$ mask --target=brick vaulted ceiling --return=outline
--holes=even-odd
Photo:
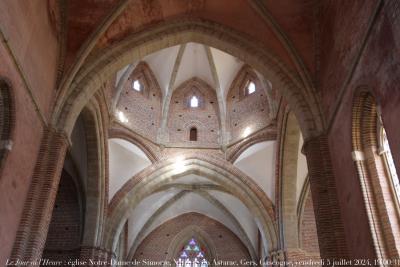
[[[263,44],[274,54],[294,70],[298,68],[296,58],[301,61],[310,73],[314,73],[315,67],[313,53],[313,31],[315,24],[315,0],[304,1],[288,0],[278,1],[264,0],[221,0],[217,1],[209,0],[133,0],[127,1],[107,0],[103,1],[85,0],[72,0],[64,2],[64,8],[66,36],[64,71],[68,70],[77,59],[80,51],[104,25],[106,21],[111,22],[97,40],[93,51],[97,51],[119,42],[129,35],[161,22],[186,17],[202,19],[218,23],[243,33]]]
[[[122,42],[128,37],[164,22],[190,18],[212,22],[233,30],[263,45],[266,50],[277,57],[292,72],[302,76],[301,72],[312,77],[315,73],[315,45],[314,36],[316,9],[316,0],[299,1],[295,0],[217,0],[106,0],[102,1],[90,0],[65,0],[60,2],[63,43],[62,48],[61,72],[65,78],[90,56],[97,55]],[[247,125],[242,126],[239,119],[229,122],[230,112],[246,113],[233,103],[232,99],[241,97],[239,92],[230,93],[233,84],[240,84],[247,74],[259,81],[263,79],[244,62],[218,49],[199,43],[182,43],[150,54],[115,73],[115,80],[111,82],[116,88],[124,73],[130,72],[133,79],[138,76],[134,69],[138,66],[155,80],[160,92],[151,91],[151,111],[145,108],[135,109],[133,114],[142,114],[147,117],[141,121],[134,118],[129,118],[133,123],[148,131],[140,132],[140,129],[130,129],[155,143],[166,144],[158,139],[158,130],[167,127],[171,131],[182,130],[181,125],[168,123],[164,113],[168,113],[167,94],[171,94],[170,103],[177,103],[172,92],[188,81],[203,82],[215,90],[215,105],[219,113],[219,124],[227,118],[227,126],[220,125],[220,131],[238,124],[237,136],[241,136]],[[133,253],[145,236],[161,224],[177,215],[193,211],[205,214],[221,222],[237,235],[253,255],[257,244],[259,227],[252,213],[238,198],[217,190],[219,185],[205,177],[189,174],[176,181],[178,187],[156,193],[144,199],[131,212],[128,242]],[[231,164],[250,176],[268,198],[274,201],[275,141],[270,140],[251,147]],[[127,142],[116,139],[109,139],[110,161],[110,201],[133,175],[152,164],[140,150]],[[262,91],[253,96],[252,103],[246,103],[252,114],[258,112],[259,117],[267,118],[272,109],[258,100],[266,96]],[[136,97],[129,86],[123,92],[125,102],[115,103],[116,107],[128,114],[130,109],[140,105],[136,103],[130,106],[128,102]],[[194,192],[189,190],[188,185],[197,185],[200,189]],[[304,163],[300,169],[301,176],[305,178],[306,167]],[[174,144],[167,148],[184,148],[188,145]],[[268,125],[273,119],[259,123],[258,117],[254,120],[263,126]],[[210,142],[201,148],[219,148]],[[148,118],[149,112],[154,112],[154,117]],[[257,125],[253,132],[263,129]],[[206,117],[214,117],[210,110]],[[255,118],[246,117],[245,121],[250,121]],[[178,66],[174,75],[174,65]],[[231,145],[238,141],[233,139]],[[157,116],[162,117],[157,122]]]

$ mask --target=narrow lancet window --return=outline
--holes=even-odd
[[[197,108],[199,105],[199,101],[197,97],[196,96],[192,96],[192,98],[190,100],[190,107],[195,108]]]

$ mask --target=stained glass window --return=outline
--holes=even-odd
[[[177,267],[208,267],[208,263],[206,259],[205,258],[205,253],[204,251],[198,243],[195,238],[192,238],[182,249],[180,252],[178,261],[177,262]]]

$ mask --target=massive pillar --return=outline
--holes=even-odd
[[[11,257],[12,260],[17,260],[30,261],[32,265],[40,260],[45,244],[48,230],[62,170],[68,142],[66,136],[57,132],[53,128],[49,127],[45,131],[41,144],[30,187],[25,204],[23,214],[20,223]]]
[[[327,137],[324,133],[322,135],[312,138],[306,141],[303,147],[304,153],[306,154],[309,173],[310,185],[313,202],[317,228],[321,258],[326,260],[341,259],[347,259],[348,255],[345,238],[343,223],[341,217],[335,178],[333,173]]]

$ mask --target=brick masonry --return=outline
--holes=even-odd
[[[82,229],[83,223],[83,211],[81,205],[82,201],[80,198],[77,186],[71,176],[67,172],[63,171],[61,175],[60,181],[54,206],[44,249],[42,257],[52,260],[58,260],[79,259]]]
[[[256,74],[254,72],[249,66],[244,66],[238,73],[231,85],[226,99],[228,120],[228,130],[231,134],[231,143],[244,138],[246,129],[248,128],[249,133],[253,133],[269,125],[270,121],[269,116],[269,108],[268,99],[264,89]],[[252,94],[248,95],[246,91],[249,81],[254,82],[257,90]]]
[[[128,79],[123,88],[119,102],[117,105],[117,111],[120,111],[124,113],[128,120],[125,124],[134,131],[143,136],[153,141],[157,141],[157,132],[160,127],[161,119],[162,94],[156,79],[150,68],[145,62],[140,62]],[[133,82],[138,80],[141,86],[141,91],[139,92],[133,89]]]
[[[220,130],[219,113],[216,91],[203,81],[198,78],[194,78],[185,82],[176,89],[172,95],[168,117],[169,141],[171,145],[177,145],[179,146],[190,145],[198,147],[205,146],[218,146],[219,142],[219,134]],[[197,141],[189,141],[189,132],[192,127],[197,128]],[[195,108],[190,108],[190,100],[193,95],[199,98],[199,107]]]
[[[176,236],[184,229],[189,226],[196,226],[206,233],[210,240],[205,240],[211,243],[216,250],[215,252],[217,260],[235,260],[239,262],[241,259],[246,260],[250,260],[250,255],[246,248],[236,235],[220,223],[206,216],[196,213],[186,213],[168,221],[151,232],[142,242],[139,246],[133,258],[140,261],[145,259],[157,261],[162,261],[168,258],[177,259],[179,255],[168,255],[168,249],[174,238]],[[206,255],[210,256],[210,251],[206,251]],[[196,239],[196,234],[194,231],[193,235]]]
[[[131,57],[124,57],[124,51],[140,56],[152,51],[184,41],[197,40],[226,50],[248,60],[271,76],[273,87],[278,88],[298,117],[306,142],[311,142],[312,152],[306,151],[310,168],[310,178],[320,239],[334,241],[328,247],[325,240],[321,246],[322,255],[347,256],[354,258],[374,258],[375,252],[357,169],[351,157],[352,148],[351,125],[353,91],[361,85],[369,85],[381,110],[397,169],[400,169],[400,155],[398,118],[400,94],[398,90],[399,69],[395,66],[400,56],[392,52],[399,49],[399,4],[395,1],[349,1],[344,4],[333,1],[322,2],[316,7],[293,3],[299,12],[288,7],[284,8],[275,2],[266,3],[268,9],[282,26],[277,30],[272,23],[265,23],[261,12],[245,1],[239,1],[232,6],[223,1],[212,4],[209,0],[194,6],[172,4],[166,11],[162,1],[156,1],[151,5],[146,5],[141,1],[133,1],[104,34],[91,55],[80,70],[72,86],[60,91],[55,90],[58,55],[65,53],[71,56],[68,61],[73,65],[83,43],[87,43],[90,32],[112,8],[111,3],[102,13],[98,5],[95,13],[88,2],[79,3],[93,14],[92,19],[82,19],[89,13],[70,12],[67,22],[70,34],[68,40],[59,39],[53,26],[51,13],[58,9],[53,6],[49,8],[46,1],[31,2],[28,9],[18,1],[3,1],[0,10],[1,40],[1,75],[8,78],[15,97],[15,132],[12,138],[14,144],[13,149],[7,156],[1,170],[0,186],[1,208],[1,262],[10,255],[20,218],[35,217],[35,225],[22,219],[25,229],[17,234],[16,245],[23,245],[20,241],[21,234],[31,236],[24,232],[30,230],[39,236],[31,237],[32,247],[24,247],[28,250],[43,246],[46,232],[43,221],[51,215],[51,199],[55,194],[64,154],[64,144],[57,148],[52,147],[60,143],[58,138],[48,138],[48,123],[51,117],[59,129],[67,130],[73,127],[75,119],[64,120],[78,115],[89,99],[102,83],[102,79],[108,71],[117,69],[130,61]],[[317,93],[310,88],[305,89],[298,85],[305,81],[301,63],[297,65],[291,49],[296,50],[305,63],[317,75],[308,78],[315,81]],[[120,39],[128,40],[132,32],[139,36],[133,41],[146,43],[137,49],[115,50],[107,45],[118,47]],[[328,141],[315,146],[315,138],[323,129]],[[338,236],[325,236],[324,231],[332,230],[326,226],[328,218]],[[28,193],[30,186],[38,183],[51,184],[48,188],[40,188]],[[184,20],[188,14],[195,19],[211,19],[211,23]],[[39,213],[23,210],[25,199],[28,206],[36,206]],[[158,30],[165,30],[165,36],[161,31],[151,37],[153,26]],[[280,30],[287,33],[290,38],[279,38]],[[257,42],[262,45],[249,45],[244,39]],[[294,42],[282,47],[281,39]],[[344,230],[344,238],[338,218],[340,214]],[[237,39],[232,33],[231,28],[242,37]],[[182,20],[173,22],[169,21],[172,16]],[[297,17],[296,26],[288,20]],[[41,252],[35,251],[27,253],[37,256]],[[307,21],[315,22],[316,30]],[[182,34],[183,30],[190,31],[190,35]],[[321,121],[327,121],[326,127],[322,127]],[[162,24],[154,26],[158,21],[167,22]],[[58,48],[68,50],[59,53]],[[272,51],[271,55],[260,51]],[[322,180],[322,176],[328,177],[326,182]],[[142,36],[142,32],[146,33],[147,40]],[[237,21],[234,16],[243,16]],[[319,169],[323,165],[326,171]],[[282,15],[282,10],[289,11]]]

